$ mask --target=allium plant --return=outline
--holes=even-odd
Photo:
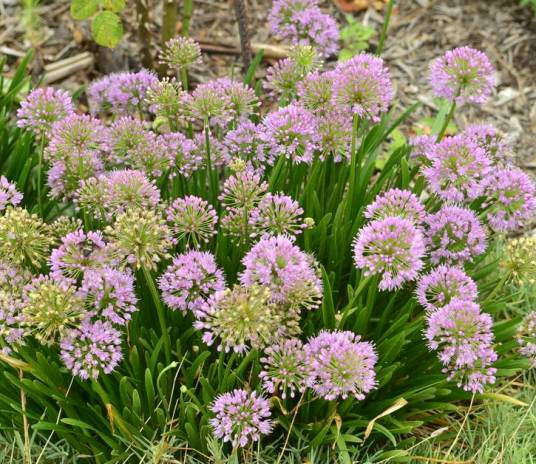
[[[162,449],[178,461],[193,453],[248,461],[253,443],[267,433],[282,462],[305,442],[314,444],[319,460],[327,463],[336,453],[358,455],[355,440],[374,440],[381,435],[397,441],[417,426],[432,427],[451,411],[445,405],[467,400],[527,366],[534,357],[533,316],[509,318],[513,307],[526,315],[531,307],[536,273],[535,238],[517,236],[533,218],[535,195],[532,179],[513,166],[507,137],[488,124],[468,125],[445,138],[446,129],[462,102],[478,103],[492,96],[493,68],[481,53],[466,49],[450,52],[433,65],[442,111],[427,134],[403,144],[389,142],[396,130],[405,136],[411,109],[392,107],[395,85],[382,57],[362,53],[343,63],[324,66],[319,58],[335,51],[334,23],[321,12],[316,1],[276,0],[270,18],[280,35],[298,43],[263,76],[252,67],[246,75],[205,81],[189,90],[186,70],[200,57],[195,43],[183,37],[172,40],[160,55],[178,75],[162,81],[150,71],[116,73],[88,85],[89,117],[64,92],[48,88],[32,91],[24,100],[18,116],[11,118],[16,89],[24,88],[23,73],[15,73],[8,91],[0,87],[0,124],[10,143],[1,146],[0,185],[0,360],[5,375],[0,376],[0,428],[14,434],[53,428],[51,441],[64,440],[78,454],[99,456],[101,462],[154,458]],[[168,442],[170,426],[185,446]],[[264,395],[271,395],[273,421]]]
[[[518,328],[516,338],[519,345],[519,352],[528,359],[532,367],[536,367],[536,311],[532,311],[524,317],[521,325]]]

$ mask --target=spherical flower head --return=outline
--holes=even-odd
[[[221,126],[225,126],[233,119],[231,98],[225,93],[217,83],[213,82],[209,82],[204,84],[200,84],[191,94],[187,95],[185,101],[193,118],[201,120],[205,123],[214,124]]]
[[[44,345],[52,345],[70,329],[76,326],[85,313],[84,302],[82,298],[77,295],[76,288],[66,280],[62,280],[47,276],[41,275],[23,288],[22,301],[23,305],[22,310],[25,328],[28,333],[34,336],[37,341]]]
[[[9,181],[5,176],[0,176],[0,211],[4,211],[8,206],[16,206],[22,201],[23,197],[22,193],[19,192],[14,184]]]
[[[62,239],[67,235],[80,229],[83,229],[83,224],[81,219],[70,216],[59,216],[49,226],[57,242],[61,242]]]
[[[530,311],[523,319],[517,330],[516,337],[519,347],[519,351],[524,357],[528,358],[532,368],[536,367],[536,311]]]
[[[52,274],[59,279],[63,278],[72,279],[76,281],[80,280],[87,270],[103,266],[107,262],[111,261],[102,233],[99,231],[92,231],[85,233],[82,229],[68,234],[62,238],[60,246],[52,251],[49,262]]]
[[[88,308],[88,312],[85,316],[86,319],[91,319],[95,317],[102,318],[116,325],[126,325],[131,318],[133,313],[137,311],[137,298],[135,294],[133,273],[129,270],[119,270],[108,266],[104,266],[86,271],[79,290],[78,295],[84,299]]]
[[[437,137],[432,135],[421,135],[413,137],[409,140],[409,144],[411,147],[410,159],[418,163],[428,165],[432,162],[431,155],[435,146]]]
[[[299,317],[296,312],[289,311],[273,302],[268,288],[255,285],[247,287],[238,286],[214,293],[205,305],[196,312],[197,322],[193,325],[203,332],[203,341],[210,346],[217,341],[217,347],[219,351],[245,353],[249,348],[260,349],[276,342],[278,338],[297,335],[300,331],[299,322]]]
[[[70,201],[75,197],[81,183],[85,180],[98,175],[105,169],[98,153],[94,151],[86,151],[81,153],[74,153],[67,159],[53,161],[48,172],[47,182],[50,189],[50,196],[55,199]]]
[[[195,64],[199,64],[202,62],[200,45],[196,41],[188,37],[178,36],[167,41],[164,45],[164,49],[159,54],[160,62],[178,70],[188,69]]]
[[[312,163],[315,150],[319,149],[319,144],[320,140],[317,128],[317,121],[314,115],[308,110],[296,104],[291,104],[267,115],[263,121],[260,135],[268,151],[270,160],[277,160],[281,155],[291,160],[295,163]]]
[[[436,213],[428,215],[425,221],[425,239],[432,263],[437,264],[441,263],[460,264],[470,260],[486,251],[486,233],[477,217],[471,210],[455,206],[444,206]]]
[[[429,273],[421,277],[418,283],[416,291],[417,298],[420,304],[428,311],[434,311],[445,306],[455,299],[466,301],[476,301],[478,294],[477,287],[474,281],[461,268],[444,265],[440,265]]]
[[[159,279],[158,284],[164,301],[171,309],[180,310],[185,314],[191,310],[195,316],[202,309],[212,295],[225,289],[225,281],[222,270],[217,266],[214,255],[208,252],[191,251],[175,256],[173,261]]]
[[[10,208],[5,209],[5,214],[0,217],[0,259],[6,260],[16,264],[25,266],[31,268],[39,269],[48,257],[50,248],[54,242],[54,238],[48,225],[43,222],[36,214],[31,214],[26,210],[18,207]]]
[[[48,145],[44,153],[47,160],[52,161],[61,161],[65,162],[74,157],[78,157],[87,152],[95,152],[97,156],[109,148],[108,129],[97,119],[87,115],[71,114],[53,124]]]
[[[493,164],[507,166],[511,164],[511,146],[508,140],[491,124],[474,124],[469,126],[463,131],[463,135],[471,139],[480,147],[485,150],[487,155],[492,161]]]
[[[225,135],[223,141],[223,146],[227,159],[234,159],[238,158],[247,162],[257,169],[263,167],[267,160],[265,152],[265,148],[259,134],[261,128],[254,123],[248,120],[244,120],[239,122],[235,129],[228,131]]]
[[[248,120],[248,117],[255,112],[260,103],[259,102],[254,90],[241,82],[226,78],[220,78],[207,84],[213,87],[219,94],[223,95],[229,99],[229,108],[230,114],[213,122],[224,128],[227,124],[227,118],[231,115],[233,121],[237,121]]]
[[[314,309],[320,305],[323,292],[322,282],[319,276],[318,265],[313,257],[303,252],[295,245],[290,237],[284,236],[271,237],[267,236],[260,239],[245,256],[242,261],[245,268],[240,277],[240,282],[247,287],[258,285],[266,286],[270,289],[271,297],[275,302],[297,309],[301,308]]]
[[[156,134],[146,129],[142,121],[129,117],[124,117],[115,121],[110,128],[110,145],[111,149],[110,158],[111,165],[120,166],[142,171],[154,178],[158,178],[170,168],[171,158],[167,151],[167,147]]]
[[[536,237],[531,236],[515,238],[508,240],[505,249],[505,254],[501,262],[501,266],[508,275],[509,280],[513,282],[516,286],[521,286],[525,284],[532,285],[536,282]]]
[[[341,110],[357,116],[362,119],[369,119],[373,122],[379,122],[381,114],[386,112],[394,96],[394,92],[389,73],[382,59],[370,54],[362,53],[339,65],[333,73],[333,104]]]
[[[250,393],[242,389],[236,389],[231,392],[219,395],[211,406],[211,411],[215,414],[214,418],[209,421],[216,437],[221,439],[225,442],[230,442],[234,448],[245,446],[260,439],[261,435],[265,435],[270,433],[273,427],[273,423],[270,419],[270,405],[268,400],[254,392]]]
[[[486,211],[486,217],[490,227],[496,232],[510,232],[521,228],[534,217],[536,210],[536,192],[534,183],[530,177],[519,168],[509,168],[505,169],[495,169],[482,181],[482,185],[484,201],[482,206]]]
[[[171,231],[158,211],[142,209],[129,209],[117,217],[113,225],[106,227],[105,231],[109,239],[111,248],[124,262],[137,269],[144,267],[149,270],[155,269],[162,258],[169,257],[168,251],[172,245]]]
[[[149,110],[159,118],[165,118],[172,128],[176,125],[184,126],[187,121],[188,113],[184,101],[186,94],[182,89],[180,82],[175,79],[164,78],[153,87],[148,89],[146,96],[146,102],[149,106]]]
[[[299,235],[307,227],[302,217],[303,210],[297,201],[286,195],[267,193],[261,200],[256,208],[251,211],[249,222],[252,228],[252,236],[274,235]]]
[[[171,225],[174,237],[178,242],[182,242],[189,246],[193,246],[197,248],[204,244],[208,243],[212,237],[216,234],[216,226],[218,219],[215,209],[206,201],[196,196],[185,196],[187,197],[175,199],[171,205],[166,209],[167,221]]]
[[[28,270],[17,264],[15,264],[7,260],[0,260],[0,291],[20,297],[24,286],[32,280],[33,274]]]
[[[489,367],[498,358],[493,348],[492,317],[485,313],[481,313],[479,305],[472,302],[460,300],[454,300],[447,305],[429,314],[425,334],[430,350],[437,351],[439,359],[444,366],[443,372],[448,374],[448,380],[455,380],[460,387],[467,391],[482,392],[485,384],[494,383],[496,369]]]
[[[228,166],[231,160],[228,156],[228,154],[223,144],[212,131],[208,131],[208,150],[207,147],[207,134],[203,131],[195,134],[193,140],[194,148],[191,154],[196,158],[204,162],[206,161],[208,152],[210,152],[211,166],[219,168]]]
[[[304,347],[306,355],[306,364],[308,371],[307,384],[318,396],[327,400],[333,400],[339,398],[345,399],[352,395],[359,400],[363,400],[366,394],[375,388],[376,384],[374,368],[377,358],[373,345],[368,342],[361,341],[361,337],[349,331],[321,331],[317,336],[310,339]]]
[[[263,181],[260,173],[250,169],[245,169],[229,176],[224,183],[222,191],[219,199],[227,209],[232,208],[250,210],[256,206],[263,197],[268,188],[268,184]]]
[[[18,127],[28,127],[35,135],[43,135],[47,134],[54,123],[74,113],[73,104],[71,98],[67,92],[63,90],[49,87],[35,89],[29,93],[25,100],[21,102],[20,107],[17,112],[17,123]]]
[[[422,170],[424,176],[433,192],[445,201],[460,202],[466,200],[472,200],[479,196],[482,190],[480,181],[489,174],[491,163],[484,149],[480,148],[472,139],[462,135],[445,138],[433,146],[428,157],[431,164]]]
[[[281,98],[286,100],[290,100],[296,95],[298,83],[302,80],[307,73],[307,71],[297,65],[297,63],[291,58],[286,58],[276,62],[275,64],[267,69],[266,79],[263,86],[269,95],[274,98]]]
[[[460,47],[447,52],[432,63],[430,70],[430,80],[433,91],[436,96],[445,98],[460,105],[467,103],[484,103],[488,100],[495,85],[494,69],[486,55],[478,50],[468,47]]]
[[[272,3],[272,7],[268,15],[268,21],[273,33],[283,35],[285,26],[292,20],[292,17],[295,12],[304,10],[311,7],[315,7],[319,4],[318,0],[276,0]]]
[[[354,260],[356,267],[363,270],[365,276],[377,275],[381,277],[379,285],[380,290],[395,290],[401,288],[404,283],[415,279],[423,266],[423,258],[425,254],[424,238],[422,232],[410,220],[398,217],[386,217],[388,218],[373,221],[359,232],[354,242]]]
[[[352,117],[336,109],[323,113],[317,117],[317,125],[320,141],[319,146],[321,151],[319,157],[322,162],[331,156],[334,162],[351,161],[352,125]]]
[[[117,74],[109,74],[90,83],[86,91],[90,111],[93,116],[100,112],[107,112],[111,110],[111,104],[108,97],[109,88],[114,84],[114,78]]]
[[[22,302],[19,296],[3,288],[0,291],[0,338],[3,342],[4,346],[0,351],[1,354],[9,354],[17,349],[18,345],[23,344],[25,336],[27,335],[23,325],[24,319],[22,312]]]
[[[121,334],[108,322],[98,320],[95,322],[85,321],[77,328],[69,330],[65,335],[60,344],[61,354],[62,360],[67,368],[71,371],[73,375],[77,376],[83,380],[93,379],[97,379],[101,371],[107,374],[111,373],[117,366],[122,359],[121,346]]]
[[[333,89],[334,73],[330,71],[326,72],[321,72],[315,71],[304,77],[297,85],[299,100],[300,104],[307,109],[312,111],[318,115],[325,115],[325,113],[333,111],[333,101],[332,103]]]
[[[401,190],[397,188],[393,188],[378,196],[372,204],[368,205],[365,211],[365,218],[375,220],[388,218],[397,216],[410,221],[417,226],[421,224],[425,215],[425,211],[424,207],[415,194],[408,190]]]
[[[280,390],[282,399],[289,397],[294,398],[297,392],[303,392],[305,388],[305,383],[307,374],[306,355],[303,348],[303,344],[298,338],[289,338],[291,339],[282,340],[275,344],[268,347],[264,350],[264,356],[260,359],[262,366],[262,370],[259,376],[263,383],[263,387],[268,393],[275,394]]]
[[[204,157],[196,148],[196,144],[192,140],[187,138],[182,134],[177,132],[162,134],[161,140],[165,147],[167,153],[170,158],[170,163],[172,170],[170,174],[171,178],[178,173],[187,178],[191,176],[193,172],[199,169],[203,162]]]

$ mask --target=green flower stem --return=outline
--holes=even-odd
[[[383,50],[391,17],[394,4],[394,0],[389,0],[387,6],[382,29],[376,53],[377,56],[380,56]]]
[[[357,159],[358,155],[357,150],[357,137],[359,129],[360,119],[355,113],[353,116],[352,132],[351,153],[350,175],[349,180],[347,199],[347,204],[349,207],[347,211],[351,216],[351,212],[352,214],[355,198],[355,187],[357,171]]]
[[[206,158],[208,175],[210,188],[211,198],[211,202],[216,208],[217,204],[217,180],[215,176],[215,172],[212,167],[211,158],[211,152],[209,132],[208,121],[205,124],[205,138]]]
[[[39,149],[38,154],[38,161],[37,184],[37,189],[38,203],[39,213],[42,218],[44,217],[43,201],[42,196],[42,178],[43,156],[45,142],[45,138],[43,134],[41,137]]]
[[[188,91],[189,90],[188,73],[186,68],[181,68],[180,72],[180,76],[183,90],[186,91]]]
[[[443,138],[450,122],[452,119],[457,105],[456,102],[456,98],[460,96],[461,92],[461,88],[460,86],[457,90],[453,100],[448,114],[445,120],[437,137],[436,142],[436,143],[440,142]]]
[[[149,270],[144,266],[142,266],[142,271],[153,300],[153,302],[156,308],[159,321],[163,338],[164,336],[164,347],[166,358],[167,364],[171,363],[171,343],[169,333],[167,327],[165,316],[164,308],[162,304],[153,278]]]

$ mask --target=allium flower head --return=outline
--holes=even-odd
[[[171,205],[166,210],[167,220],[171,225],[174,237],[177,241],[186,243],[187,246],[199,247],[203,244],[209,242],[212,236],[216,234],[216,225],[218,218],[215,210],[207,201],[195,196],[185,196],[187,197],[175,199]]]
[[[287,58],[278,61],[272,66],[268,68],[264,87],[267,91],[269,95],[275,98],[281,97],[283,99],[290,100],[296,95],[297,89],[297,85],[304,77],[308,71],[298,66],[296,62],[291,58]]]
[[[173,177],[178,173],[187,178],[201,166],[203,162],[203,157],[199,150],[196,150],[196,144],[192,140],[187,138],[182,134],[177,132],[162,134],[161,140],[170,159],[170,163],[172,170],[169,176]]]
[[[533,368],[536,367],[536,311],[532,311],[524,317],[522,322],[519,326],[517,331],[516,338],[519,346],[519,350],[522,355],[528,358]]]
[[[229,99],[229,110],[233,121],[239,121],[246,120],[256,109],[260,105],[254,90],[241,82],[227,78],[220,78],[209,83],[219,94],[223,95]],[[223,127],[226,125],[226,121],[229,115],[224,115],[226,116],[219,121],[214,121]]]
[[[249,120],[245,120],[238,123],[236,128],[227,132],[224,137],[223,142],[223,146],[226,153],[226,159],[238,158],[250,163],[255,168],[259,168],[263,166],[266,161],[265,148],[259,134],[261,128]]]
[[[34,275],[28,270],[18,265],[6,260],[0,260],[0,290],[20,297],[22,295],[22,291],[25,285],[30,282]]]
[[[394,94],[389,72],[382,59],[370,54],[362,53],[339,65],[333,73],[333,104],[341,110],[345,111],[364,119],[368,119],[378,123],[381,114],[387,111]]]
[[[109,148],[108,129],[97,119],[87,115],[71,114],[53,124],[48,145],[44,153],[46,158],[51,161],[61,161],[66,162],[74,157],[79,157],[88,152],[94,152],[97,157],[103,152]]]
[[[22,193],[19,192],[14,184],[9,181],[5,176],[0,176],[0,211],[4,211],[8,206],[16,206],[22,201],[23,197]]]
[[[452,264],[463,263],[484,252],[486,248],[486,234],[479,220],[471,210],[455,206],[446,205],[436,213],[428,215],[425,221],[426,228],[425,237],[431,260],[434,264],[443,263],[448,263]]]
[[[431,161],[431,157],[437,137],[432,135],[420,135],[414,137],[409,140],[409,144],[411,147],[410,159],[417,161],[418,163],[422,163],[428,165]]]
[[[367,206],[365,213],[365,217],[374,220],[397,216],[409,220],[418,227],[421,224],[425,215],[425,211],[424,207],[417,197],[410,191],[393,188],[378,196],[373,203]]]
[[[225,280],[222,272],[217,265],[214,257],[210,252],[190,251],[174,257],[173,261],[159,279],[158,284],[164,301],[170,308],[179,310],[185,313],[190,310],[195,314],[204,307],[208,300],[214,293],[225,289]]]
[[[259,376],[263,383],[263,387],[268,393],[275,394],[280,390],[283,400],[288,396],[294,398],[297,391],[302,392],[305,388],[305,384],[307,373],[306,357],[302,342],[296,338],[289,338],[291,339],[282,340],[275,344],[268,347],[264,350],[264,357],[261,358],[262,370]]]
[[[22,313],[24,317],[24,324],[26,332],[32,335],[43,345],[51,345],[64,335],[68,329],[76,326],[85,313],[84,302],[82,298],[77,295],[76,288],[67,281],[41,275],[23,288],[22,303]]]
[[[22,101],[20,107],[17,112],[17,125],[20,127],[27,127],[37,135],[43,135],[47,133],[55,122],[74,113],[73,104],[71,98],[67,92],[63,90],[49,87],[37,88],[30,92],[24,101]]]
[[[434,94],[462,105],[466,103],[483,103],[487,101],[495,85],[494,69],[486,55],[478,50],[467,47],[460,47],[447,52],[432,63],[430,70],[430,80]]]
[[[49,250],[55,240],[51,232],[49,226],[42,221],[36,214],[31,214],[26,210],[18,207],[10,208],[6,209],[4,216],[0,216],[0,259],[6,260],[16,264],[39,269],[49,255]]]
[[[453,300],[451,303],[429,314],[425,334],[430,350],[437,351],[439,359],[444,366],[443,372],[448,374],[448,380],[455,380],[458,386],[467,391],[482,392],[485,384],[494,383],[496,369],[489,367],[497,359],[497,355],[493,348],[492,317],[485,313],[481,313],[479,306],[473,302],[458,300]]]
[[[247,287],[236,286],[231,289],[216,292],[200,310],[196,312],[197,322],[193,325],[198,329],[203,331],[203,341],[208,344],[218,343],[218,349],[227,352],[232,350],[238,353],[244,353],[248,348],[261,349],[273,343],[282,337],[294,336],[300,332],[299,319],[296,313],[285,309],[273,302],[268,288],[255,285]]]
[[[330,71],[326,72],[314,72],[307,75],[297,84],[299,100],[301,105],[317,114],[323,115],[333,110],[333,104],[332,100],[334,73]]]
[[[127,263],[137,269],[144,267],[150,270],[155,268],[162,258],[168,257],[168,251],[172,245],[171,231],[162,216],[154,210],[129,209],[117,217],[113,225],[106,227],[105,231],[110,241],[111,249]]]
[[[418,283],[416,291],[417,298],[420,304],[428,311],[433,311],[445,306],[455,299],[466,301],[475,301],[478,293],[476,284],[461,268],[450,266],[440,265],[428,274],[421,277]]]
[[[386,217],[385,219],[375,220],[361,230],[355,239],[353,251],[356,268],[363,269],[365,276],[377,275],[382,276],[379,285],[380,290],[395,290],[401,287],[404,283],[415,279],[423,266],[423,258],[425,254],[424,240],[421,230],[414,225],[410,220],[397,217]]]
[[[227,167],[231,160],[228,156],[228,154],[223,144],[212,131],[208,131],[208,139],[211,163],[213,167]],[[200,164],[206,160],[207,156],[207,137],[204,131],[195,134],[193,140],[194,147],[191,155],[196,159],[200,160]]]
[[[49,226],[57,242],[61,242],[64,237],[69,234],[83,228],[83,224],[81,219],[75,217],[62,215],[57,217]]]
[[[301,233],[303,229],[307,227],[302,217],[303,210],[297,201],[286,195],[267,193],[262,199],[254,210],[250,214],[249,222],[253,231],[252,236],[273,235],[297,235]]]
[[[77,294],[85,300],[87,308],[86,319],[91,319],[95,317],[104,318],[114,324],[121,325],[125,325],[131,318],[132,313],[137,311],[137,299],[134,288],[134,278],[130,270],[120,270],[107,266],[103,266],[98,268],[86,271],[79,290]]]
[[[310,309],[318,307],[321,302],[322,294],[322,283],[319,277],[318,266],[313,257],[300,250],[288,236],[279,236],[271,237],[267,236],[260,239],[245,256],[242,261],[245,268],[240,277],[240,282],[247,287],[258,285],[267,286],[270,290],[272,299],[279,304],[288,305],[292,308],[306,308]]]
[[[52,251],[50,258],[50,267],[53,275],[59,279],[64,278],[79,280],[83,276],[86,271],[103,266],[106,262],[110,262],[110,257],[103,237],[101,231],[91,231],[86,233],[82,230],[78,230],[63,237],[60,246]]]
[[[193,117],[202,121],[212,124],[216,123],[221,126],[225,125],[233,119],[231,99],[228,95],[223,92],[219,85],[213,82],[209,82],[204,84],[200,84],[191,94],[186,97],[186,102]]]
[[[159,55],[160,62],[178,70],[187,69],[193,65],[201,63],[201,50],[200,46],[196,41],[188,37],[178,36],[169,40],[164,44],[164,48]]]
[[[522,228],[528,222],[534,217],[536,210],[536,191],[534,183],[530,177],[519,168],[509,168],[505,169],[494,169],[482,182],[484,202],[481,207],[486,208],[486,217],[489,224],[492,229],[497,232],[507,232]]]
[[[245,208],[249,210],[256,206],[263,197],[268,188],[268,184],[262,180],[261,175],[257,172],[251,169],[247,169],[238,172],[228,177],[224,183],[222,192],[219,198],[222,202],[225,208],[235,208],[240,209]]]
[[[377,361],[377,356],[371,343],[362,341],[360,336],[348,331],[321,331],[318,335],[310,339],[304,347],[308,372],[307,384],[318,396],[327,400],[333,400],[339,398],[345,399],[349,396],[353,396],[359,400],[364,399],[366,394],[376,386],[374,367]]]
[[[463,135],[471,139],[480,147],[485,150],[487,155],[493,163],[506,166],[511,164],[510,155],[511,148],[510,144],[502,134],[491,124],[474,124],[469,126],[463,131]]]
[[[518,285],[528,284],[532,284],[536,283],[536,237],[532,236],[527,237],[513,238],[507,242],[505,250],[505,256],[501,262],[501,267],[509,274],[509,279]]]
[[[150,111],[158,117],[167,119],[171,128],[175,128],[180,125],[184,125],[187,119],[187,112],[184,101],[185,93],[182,89],[180,82],[175,79],[163,78],[160,82],[147,90],[146,99]]]
[[[424,168],[422,172],[429,184],[431,190],[444,200],[456,202],[460,202],[467,199],[472,200],[479,196],[481,192],[480,180],[486,177],[489,173],[491,162],[484,149],[479,147],[474,140],[462,135],[446,137],[433,146],[428,157],[431,162],[430,166]]]
[[[317,116],[317,125],[320,141],[320,160],[324,161],[332,155],[334,162],[351,161],[352,125],[352,117],[336,109]]]
[[[267,115],[262,123],[261,138],[265,144],[269,153],[269,157],[272,162],[281,156],[291,159],[295,163],[312,163],[314,151],[319,148],[319,137],[316,118],[311,112],[296,104],[291,104]]]
[[[270,419],[270,406],[269,401],[253,392],[251,393],[241,389],[236,389],[231,392],[226,393],[218,396],[212,405],[211,410],[216,416],[210,420],[210,424],[214,431],[214,435],[226,442],[230,442],[234,448],[239,447],[244,447],[249,443],[258,441],[262,435],[269,434],[273,427],[272,421]]]
[[[93,379],[97,379],[101,371],[107,374],[111,373],[117,366],[122,359],[121,346],[121,334],[108,322],[99,321],[93,322],[85,321],[77,328],[69,330],[61,342],[60,347],[62,360],[67,368],[75,375],[79,377],[83,380]]]
[[[97,219],[110,221],[118,215],[131,208],[138,208],[155,209],[160,200],[160,193],[156,186],[147,177],[142,171],[132,170],[118,170],[108,172],[82,182],[74,200],[78,206],[88,211]]]
[[[24,318],[22,311],[22,301],[18,296],[4,289],[0,289],[0,338],[5,345],[0,351],[3,354],[8,354],[17,349],[17,345],[24,344],[24,339],[27,334],[23,326]]]

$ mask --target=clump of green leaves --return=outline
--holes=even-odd
[[[123,25],[118,13],[124,10],[126,4],[125,0],[73,0],[70,9],[72,17],[77,20],[86,20],[91,19],[91,30],[92,36],[96,43],[102,46],[112,48],[116,46],[123,36]]]
[[[373,28],[356,21],[352,15],[346,15],[347,24],[340,32],[340,36],[343,46],[339,54],[339,61],[345,61],[362,51],[367,49],[369,45],[369,41],[375,32]]]

